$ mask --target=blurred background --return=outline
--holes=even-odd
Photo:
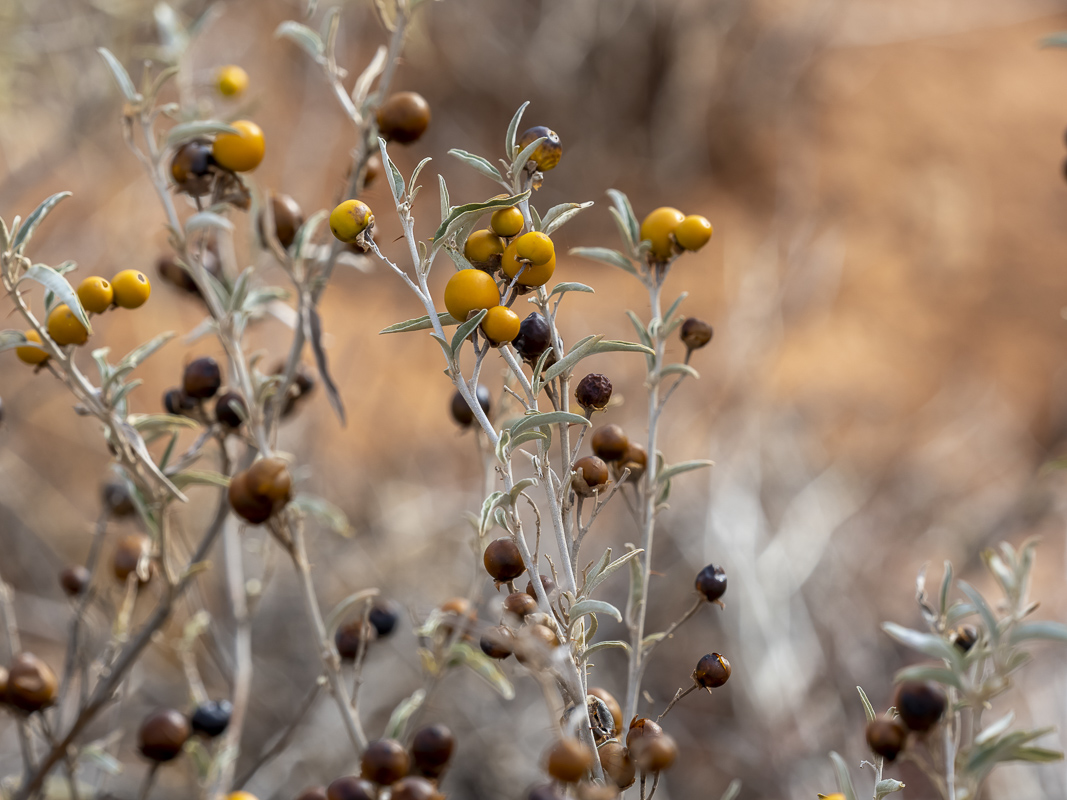
[[[665,294],[690,293],[682,309],[715,325],[715,340],[692,361],[703,377],[675,394],[662,448],[669,462],[710,457],[715,469],[677,479],[656,552],[649,629],[660,631],[688,607],[691,576],[712,560],[731,576],[726,610],[708,609],[656,652],[642,709],[661,709],[706,651],[726,653],[735,670],[724,690],[687,698],[667,720],[683,756],[657,792],[662,798],[718,797],[733,777],[744,780],[743,799],[808,798],[835,790],[827,751],[837,749],[855,766],[865,755],[858,684],[881,711],[891,703],[893,672],[915,660],[879,630],[882,619],[920,628],[914,576],[927,563],[935,586],[947,558],[960,576],[993,593],[978,554],[998,541],[1042,537],[1033,588],[1041,619],[1066,617],[1063,474],[1043,468],[1067,450],[1067,380],[1063,307],[1067,304],[1064,82],[1067,54],[1038,45],[1067,24],[1067,3],[1042,0],[984,3],[943,0],[442,0],[420,12],[394,86],[423,93],[434,111],[427,137],[393,155],[404,174],[431,155],[415,214],[424,239],[439,223],[434,171],[446,175],[453,202],[483,200],[497,189],[446,154],[453,147],[502,158],[504,129],[520,102],[531,100],[524,122],[557,130],[565,155],[534,199],[541,211],[566,200],[597,202],[556,235],[557,253],[575,246],[617,246],[604,190],[626,190],[639,218],[660,204],[708,216],[717,231],[708,247],[678,263]],[[312,530],[317,589],[326,609],[353,591],[375,585],[417,619],[472,585],[491,617],[493,592],[476,563],[465,513],[478,510],[484,483],[477,441],[452,425],[438,347],[424,334],[378,337],[378,330],[422,311],[393,274],[372,265],[338,271],[321,306],[331,364],[350,417],[341,428],[321,391],[283,428],[280,445],[301,463],[301,486],[342,506],[353,522],[352,538]],[[162,212],[140,165],[120,138],[121,99],[94,48],[109,46],[130,70],[162,46],[151,0],[8,0],[0,5],[0,217],[24,216],[52,191],[74,191],[36,235],[34,261],[77,260],[80,276],[153,266],[167,247]],[[26,645],[59,664],[70,611],[55,579],[60,567],[85,558],[109,454],[94,424],[71,413],[69,394],[47,374],[34,375],[10,353],[0,355],[0,572],[13,586]],[[209,114],[251,116],[265,129],[268,151],[253,184],[293,195],[307,212],[333,205],[343,189],[353,131],[310,58],[272,33],[284,19],[303,19],[303,0],[231,0],[214,3],[183,64]],[[553,727],[536,682],[511,662],[517,698],[505,703],[469,672],[449,675],[423,716],[456,731],[460,751],[443,787],[458,798],[524,798]],[[239,773],[299,711],[319,668],[290,567],[260,531],[248,533],[249,570],[265,587],[255,611],[256,676]],[[154,706],[188,702],[173,642],[189,615],[185,609],[134,672],[124,702],[93,728],[130,766],[105,787],[119,797],[133,796],[144,769],[133,753],[135,724]],[[261,799],[283,798],[353,770],[334,707],[321,698],[299,727],[294,746],[248,784]],[[592,332],[632,339],[625,308],[647,317],[647,300],[636,281],[610,268],[562,257],[556,278],[592,284],[597,294],[568,295],[559,318],[568,342]],[[93,342],[118,356],[162,330],[188,331],[204,316],[197,302],[158,280],[148,307],[100,319]],[[361,705],[369,733],[379,735],[393,707],[421,683],[410,629],[371,648]],[[1022,725],[1067,727],[1067,681],[1062,652],[1047,644],[997,708],[1014,709]],[[219,350],[206,338],[190,345],[176,339],[142,368],[132,410],[153,413],[187,361]],[[196,590],[214,616],[199,667],[215,697],[228,693],[230,618],[213,570]],[[623,402],[599,418],[644,435],[643,369],[636,356],[611,354],[587,363],[611,377]],[[367,0],[344,2],[338,60],[354,77],[387,37]],[[1004,767],[990,785],[989,798],[1067,798],[1067,766]],[[608,509],[584,547],[589,560],[638,536],[623,506]],[[385,252],[405,258],[386,186],[368,192]],[[210,88],[216,68],[234,62],[250,72],[251,88],[238,102],[222,102]],[[623,695],[625,657],[611,650],[597,660],[594,682]],[[238,213],[242,263],[261,262],[265,281],[285,278],[254,245],[247,217]],[[287,330],[268,322],[249,337],[270,361],[286,352]],[[192,770],[179,763],[162,770],[156,796],[181,796]],[[20,768],[13,726],[0,719],[0,773]],[[190,535],[209,514],[215,495],[203,489],[180,521]],[[935,796],[919,772],[903,767],[906,798]],[[91,620],[97,637],[107,636],[111,585]],[[173,2],[184,24],[205,13],[208,2]],[[625,602],[624,577],[605,585],[607,600]],[[485,381],[498,394],[503,379],[493,363]],[[1062,749],[1062,732],[1043,741]],[[114,524],[115,539],[135,523]]]

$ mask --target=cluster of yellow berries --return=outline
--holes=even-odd
[[[90,276],[83,280],[77,289],[77,297],[87,313],[100,314],[114,307],[136,309],[147,301],[151,292],[151,285],[145,274],[129,268],[116,274],[110,282],[99,276]],[[50,338],[59,346],[86,344],[89,336],[88,330],[66,304],[59,304],[49,314],[46,326]],[[17,357],[26,364],[37,365],[44,363],[49,357],[48,352],[40,347],[24,346],[16,348]],[[37,332],[31,329],[24,334],[28,341],[40,345],[41,339]]]
[[[686,215],[673,207],[662,207],[656,209],[646,216],[640,227],[640,238],[651,243],[650,255],[655,262],[665,262],[680,251],[696,251],[702,248],[710,239],[713,233],[712,225],[705,217],[698,215]]]

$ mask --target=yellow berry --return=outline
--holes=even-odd
[[[265,152],[265,143],[263,131],[253,122],[246,120],[238,120],[229,124],[239,132],[237,134],[221,133],[215,138],[212,148],[212,154],[217,164],[226,169],[236,172],[252,171],[261,163]]]
[[[257,796],[245,791],[236,791],[227,795],[227,800],[258,800]]]
[[[88,331],[66,304],[60,304],[53,309],[47,320],[47,329],[50,337],[60,346],[72,344],[79,345],[84,344],[88,339]]]
[[[509,342],[515,339],[519,332],[521,321],[517,313],[504,306],[496,306],[489,309],[481,325],[481,329],[490,341],[498,345]]]
[[[112,304],[114,297],[114,291],[112,285],[102,277],[96,276],[89,276],[82,281],[77,290],[77,295],[84,309],[88,312],[100,314],[107,310]]]
[[[518,252],[519,242],[526,237],[521,237],[508,245],[503,256],[501,266],[504,273],[509,278],[514,279],[518,276],[517,283],[526,286],[542,286],[550,280],[555,270],[556,262],[554,255],[545,263],[536,265],[520,258]]]
[[[825,800],[845,800],[845,795],[841,793],[836,793],[824,796]]]
[[[547,264],[550,260],[554,260],[554,246],[551,240],[546,234],[539,232],[529,232],[516,240],[516,252],[518,257],[529,261],[535,266],[541,266]]]
[[[247,88],[249,81],[249,77],[246,71],[240,67],[235,65],[228,65],[219,69],[216,78],[216,85],[219,92],[225,96],[233,96],[241,94]]]
[[[49,356],[48,352],[42,348],[27,346],[21,346],[16,348],[16,354],[19,359],[25,363],[33,365],[41,364],[48,360]],[[41,344],[41,339],[38,333],[34,329],[26,330],[24,335],[27,341],[33,342],[37,344]]]
[[[112,286],[114,290],[114,303],[120,307],[127,309],[136,309],[147,301],[151,292],[151,285],[147,277],[137,270],[129,269],[117,273],[112,280]]]
[[[523,229],[525,222],[521,211],[515,207],[510,207],[496,210],[491,217],[491,227],[496,234],[503,237],[509,237],[514,236],[519,233]]]
[[[558,133],[544,126],[536,126],[525,131],[521,134],[517,143],[520,150],[524,149],[538,138],[545,137],[545,141],[538,145],[531,156],[531,160],[535,162],[537,169],[543,172],[553,169],[558,164],[562,154],[562,145]]]
[[[643,221],[640,228],[640,238],[652,242],[651,253],[655,260],[666,261],[672,255],[674,242],[672,236],[685,217],[682,213],[676,209],[668,207],[662,207],[654,210]]]
[[[364,202],[354,199],[349,199],[336,206],[330,216],[330,224],[331,230],[337,239],[346,243],[353,243],[373,222],[373,215],[370,208]]]
[[[677,242],[683,249],[690,251],[696,251],[700,249],[709,241],[713,234],[713,228],[709,220],[699,215],[689,215],[684,218],[674,231],[674,235]]]
[[[494,262],[497,266],[505,248],[504,244],[500,237],[492,231],[483,229],[471,233],[464,246],[464,256],[474,265],[490,264]]]
[[[464,269],[453,274],[446,285],[444,293],[444,301],[447,312],[456,320],[465,321],[472,311],[492,308],[500,304],[500,296],[496,283],[489,274],[477,269]]]

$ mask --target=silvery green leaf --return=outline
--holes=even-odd
[[[665,366],[660,370],[659,375],[662,377],[674,374],[681,374],[693,378],[694,380],[699,379],[699,373],[690,365],[679,362]]]
[[[468,261],[461,251],[445,243],[444,249],[458,270],[469,269],[476,269],[476,267]]]
[[[77,752],[77,760],[86,762],[114,777],[123,773],[123,765],[106,750],[102,744],[95,742],[81,748]]]
[[[310,216],[299,228],[294,238],[291,248],[294,260],[300,260],[306,258],[305,253],[309,244],[313,239],[322,223],[328,218],[329,214],[326,210],[319,210]]]
[[[199,121],[177,124],[168,131],[166,139],[167,146],[175,146],[184,142],[206,136],[212,136],[223,133],[235,134],[239,132],[232,126],[220,121],[209,120],[207,121]]]
[[[542,231],[542,220],[537,210],[531,203],[527,206],[532,224],[532,229],[535,231]]]
[[[577,347],[563,359],[555,364],[545,372],[544,380],[549,381],[573,367],[577,362],[586,357],[607,352],[638,352],[652,357],[653,351],[649,348],[635,343],[615,340],[605,340],[599,334],[592,343],[587,343],[585,351],[580,354],[576,354]],[[574,360],[567,363],[574,356]]]
[[[234,284],[227,308],[228,311],[233,312],[242,307],[246,297],[250,280],[254,267],[250,266],[240,272]]]
[[[570,619],[572,623],[579,617],[588,614],[604,613],[614,617],[618,622],[622,622],[622,613],[613,605],[604,601],[592,599],[584,599],[574,604],[569,611]]]
[[[550,412],[534,412],[523,416],[510,429],[511,436],[516,437],[527,430],[555,424],[581,425],[588,428],[591,424],[584,416],[562,411],[552,411]]]
[[[635,244],[630,238],[630,233],[629,226],[615,208],[610,208],[609,212],[619,232],[626,254],[633,258],[637,258],[637,252]]]
[[[283,304],[276,304],[277,301],[287,298],[290,294],[284,288],[275,286],[256,287],[249,291],[244,302],[242,303],[241,310],[246,313],[252,313],[257,312],[266,307],[266,311],[272,314],[290,328],[295,328],[296,320],[289,317],[296,317],[296,312]],[[290,314],[281,315],[279,306],[286,309]]]
[[[1045,748],[1026,746],[1032,741],[1053,732],[1054,727],[1030,731],[1015,731],[1007,733],[994,740],[974,745],[966,762],[966,769],[973,774],[985,775],[999,763],[1018,760],[1035,762],[1054,761],[1062,758],[1062,754]]]
[[[860,696],[868,722],[872,721],[877,717],[873,707],[864,691],[861,687],[857,686],[857,690]]]
[[[400,702],[394,709],[387,723],[384,736],[389,739],[400,739],[406,726],[408,719],[422,706],[426,694],[423,689],[419,689]]]
[[[30,346],[40,349],[44,349],[38,343],[28,342],[23,332],[14,330],[5,330],[0,332],[0,352],[24,346]]]
[[[995,615],[985,600],[979,592],[966,581],[961,580],[956,583],[959,587],[973,604],[982,618],[985,626],[989,633],[991,641],[995,645],[999,640],[1000,633]]]
[[[484,537],[492,527],[492,523],[494,519],[493,512],[497,507],[502,499],[507,497],[503,491],[493,491],[483,502],[478,529],[479,538]]]
[[[488,211],[516,205],[529,197],[531,191],[527,190],[510,197],[494,199],[481,203],[473,203],[461,205],[453,208],[448,217],[443,221],[433,237],[433,242],[440,245],[465,223],[475,221]]]
[[[325,45],[319,34],[310,28],[294,21],[287,21],[280,24],[274,33],[275,38],[286,38],[297,44],[315,60],[320,63],[324,60]]]
[[[742,783],[740,779],[734,779],[730,784],[727,789],[721,797],[720,800],[736,800],[736,799],[740,793],[742,787]]]
[[[590,567],[585,579],[586,586],[590,582],[595,579],[598,574],[610,563],[612,550],[609,546],[594,565]],[[588,596],[589,593],[587,589],[583,589],[580,597]]]
[[[67,197],[71,196],[71,192],[63,191],[52,195],[40,204],[17,229],[11,248],[15,253],[21,253],[30,240],[37,228],[57,204]]]
[[[9,230],[5,221],[0,216],[0,253],[7,253],[11,243]]]
[[[498,665],[480,650],[475,650],[465,643],[459,642],[453,646],[450,655],[450,662],[462,664],[468,667],[484,680],[506,700],[512,700],[515,694],[512,685]]]
[[[129,75],[117,58],[106,48],[98,48],[97,52],[102,56],[118,87],[129,103],[138,103],[142,99],[141,95],[137,92]]]
[[[888,795],[905,789],[905,784],[894,779],[887,778],[878,782],[875,788],[875,800],[880,800]]]
[[[526,101],[517,110],[509,124],[506,135],[505,146],[505,154],[508,159],[513,159],[516,154],[517,148],[516,140],[518,133],[518,127],[524,112],[530,103],[530,101]]]
[[[228,476],[213,471],[195,470],[186,470],[170,476],[175,485],[182,489],[192,485],[211,485],[225,488],[228,487],[230,480]]]
[[[372,84],[383,72],[387,62],[387,49],[383,44],[377,50],[372,60],[356,80],[351,95],[354,106],[361,109],[369,96]]]
[[[398,207],[402,204],[405,193],[405,187],[403,177],[389,156],[387,149],[387,145],[384,139],[379,137],[379,148],[384,167],[386,172],[389,177],[391,190],[395,203]]]
[[[440,204],[441,212],[441,218],[442,222],[447,218],[451,210],[449,195],[445,178],[440,174],[438,175],[439,181]]]
[[[949,628],[953,627],[962,620],[975,614],[976,610],[973,605],[969,603],[955,602],[950,606],[946,616],[946,623]]]
[[[657,480],[662,482],[670,480],[678,475],[691,471],[703,468],[714,466],[714,462],[709,460],[692,460],[675,464],[667,467],[657,473]]]
[[[621,269],[635,276],[638,274],[629,259],[621,253],[612,249],[600,247],[580,247],[570,249],[570,255],[601,262]]]
[[[629,653],[632,648],[627,642],[619,640],[606,640],[594,644],[585,649],[581,655],[581,661],[586,661],[592,656],[601,651],[614,648],[622,649]]]
[[[594,205],[592,201],[578,203],[565,203],[554,206],[543,217],[539,229],[547,235],[551,234],[582,211]]]
[[[521,170],[532,157],[537,148],[548,138],[543,136],[532,141],[521,150],[514,158],[511,165],[511,174],[516,187]]]
[[[946,614],[948,595],[950,589],[953,576],[953,569],[951,563],[947,559],[944,563],[944,570],[940,593],[940,611],[942,615]]]
[[[688,296],[688,292],[683,291],[668,309],[666,313],[662,317],[662,319],[669,322],[680,305]]]
[[[550,428],[548,434],[540,430],[533,430],[527,431],[513,438],[509,444],[512,450],[527,442],[537,440],[544,440],[546,448],[551,446],[551,441]]]
[[[1039,640],[1054,641],[1067,644],[1067,624],[1051,621],[1020,622],[1012,627],[1009,640],[1013,646],[1031,640]]]
[[[642,649],[647,648],[660,641],[666,637],[667,633],[664,631],[646,635],[642,640]]]
[[[845,795],[845,800],[857,800],[855,792],[847,766],[843,758],[836,752],[831,751],[830,755],[835,771],[840,792]]]
[[[528,477],[515,482],[508,494],[512,503],[516,502],[521,493],[527,489],[538,486],[538,481],[536,478]]]
[[[905,646],[923,653],[931,657],[941,659],[954,664],[958,662],[958,651],[951,645],[939,636],[909,629],[891,622],[884,622],[881,627],[893,638]]]
[[[187,220],[185,224],[186,234],[201,230],[222,230],[228,232],[234,231],[234,226],[232,222],[219,214],[209,211],[203,211],[192,215]]]
[[[379,334],[387,334],[391,333],[415,331],[431,329],[433,326],[428,315],[426,315],[389,326],[379,331]],[[439,312],[438,317],[439,323],[443,326],[457,325],[460,322],[446,312]]]
[[[608,564],[601,569],[592,577],[588,580],[586,588],[586,595],[590,594],[603,582],[623,566],[628,563],[637,563],[636,558],[645,551],[641,549],[630,549],[628,552]]]
[[[346,416],[343,402],[338,389],[331,376],[325,351],[322,342],[323,335],[320,316],[315,306],[310,306],[306,311],[304,318],[305,337],[311,345],[320,377],[326,390],[328,399],[343,427],[346,423]]]
[[[1043,38],[1040,43],[1040,47],[1056,47],[1060,48],[1067,47],[1067,32],[1060,32]]]
[[[358,604],[378,596],[380,592],[377,588],[368,588],[353,593],[344,598],[333,607],[326,617],[325,624],[329,641],[333,642],[336,633],[348,612]]]
[[[415,187],[420,174],[425,165],[432,161],[432,157],[424,157],[419,163],[413,171],[409,183],[410,186]]]
[[[635,247],[640,240],[639,225],[627,196],[620,191],[613,189],[609,189],[607,193],[611,199],[616,211],[621,219],[624,221],[629,232],[629,238],[631,243]]]
[[[110,377],[121,377],[135,369],[177,335],[175,332],[164,332],[129,352],[115,367]]]
[[[995,722],[985,727],[974,739],[974,745],[982,745],[998,737],[1009,729],[1015,717],[1014,712],[1010,712]]]
[[[484,176],[496,182],[502,182],[503,178],[500,174],[499,170],[483,157],[468,152],[463,150],[454,148],[449,150],[448,153]]]
[[[134,429],[143,434],[150,434],[158,432],[170,432],[181,428],[192,429],[201,427],[197,421],[188,417],[168,414],[132,414],[127,419]]]
[[[957,688],[962,690],[962,685],[956,673],[946,667],[930,665],[915,665],[903,669],[897,672],[893,679],[897,682],[912,681],[932,681]]]
[[[549,297],[559,294],[561,295],[567,292],[573,292],[594,293],[594,289],[584,284],[575,282],[565,282],[555,285],[549,295]]]
[[[42,264],[37,264],[30,267],[20,279],[19,284],[24,280],[32,280],[40,284],[55,295],[61,302],[66,304],[91,335],[92,328],[87,315],[74,289],[66,279],[52,268]]]
[[[632,627],[634,623],[634,617],[644,600],[645,590],[642,566],[637,559],[629,554],[641,552],[627,542],[630,571],[630,588],[625,616],[627,625]]]
[[[325,43],[325,52],[328,58],[332,58],[335,52],[336,38],[338,32],[340,20],[340,8],[335,6],[327,10],[321,23],[319,29],[319,34]]]
[[[993,550],[983,550],[982,555],[983,561],[986,563],[987,567],[997,580],[1006,596],[1011,597],[1014,593],[1016,589],[1015,573]]]
[[[489,309],[481,309],[472,317],[462,323],[453,336],[450,348],[452,353],[453,357],[457,357],[463,343],[480,324],[487,314]]]
[[[587,647],[590,641],[594,638],[599,626],[597,617],[594,615],[588,615],[588,621],[583,620],[578,624],[574,626],[578,631],[570,633],[572,640],[580,647]]]

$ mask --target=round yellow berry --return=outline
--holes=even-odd
[[[517,279],[518,284],[526,286],[542,286],[550,280],[556,267],[556,261],[554,255],[545,263],[536,265],[519,257],[518,250],[519,243],[525,236],[514,241],[506,248],[502,259],[501,266],[504,273],[509,279]]]
[[[643,221],[640,228],[640,238],[652,242],[651,253],[655,260],[662,261],[669,259],[673,251],[673,235],[685,217],[679,210],[669,207],[663,207],[653,210]]]
[[[504,244],[500,237],[492,231],[483,229],[471,233],[464,246],[464,255],[473,265],[491,264],[498,265],[505,248]]]
[[[86,328],[77,318],[66,304],[60,304],[53,309],[47,320],[47,328],[49,335],[58,345],[62,346],[71,344],[82,345],[88,340],[88,332]]]
[[[540,232],[529,232],[516,240],[516,252],[519,258],[530,261],[535,266],[541,266],[547,264],[550,260],[554,260],[554,246],[551,239],[545,234]]]
[[[713,234],[712,224],[705,217],[698,215],[689,215],[684,218],[674,231],[675,238],[679,246],[688,251],[696,251],[700,249],[709,241]]]
[[[446,285],[444,293],[444,301],[446,309],[453,318],[461,322],[465,321],[472,311],[492,308],[500,304],[500,296],[496,283],[489,274],[477,269],[464,269],[453,274]]]
[[[112,285],[106,280],[98,276],[89,276],[82,281],[77,290],[77,295],[83,307],[87,312],[100,314],[107,310],[112,304],[114,297],[114,291]]]
[[[512,341],[518,336],[521,321],[517,313],[504,306],[496,306],[489,309],[481,325],[482,331],[492,343],[498,345]]]
[[[342,242],[352,244],[373,222],[373,215],[370,208],[364,202],[354,199],[349,199],[336,206],[332,212],[329,219],[331,230],[336,238]]]
[[[245,91],[249,82],[249,77],[246,71],[237,65],[228,65],[220,68],[216,76],[216,86],[220,94],[227,96],[236,96]]]
[[[42,348],[29,346],[21,346],[16,348],[16,354],[19,359],[25,363],[32,365],[36,365],[41,364],[48,360],[49,356],[48,352]],[[26,331],[24,335],[27,341],[41,344],[41,339],[38,333],[31,329]]]
[[[538,139],[544,137],[545,141],[538,145],[531,156],[531,160],[535,162],[537,169],[543,172],[553,169],[558,164],[562,154],[562,146],[560,138],[556,132],[544,126],[537,126],[523,131],[517,143],[521,151]]]
[[[259,800],[256,796],[246,791],[236,791],[227,795],[227,800]]]
[[[147,277],[143,273],[129,268],[118,273],[112,278],[112,286],[114,290],[114,303],[120,307],[127,309],[136,309],[145,303],[149,298],[151,291],[151,285]]]
[[[212,148],[212,154],[217,164],[226,169],[236,172],[250,171],[256,168],[263,159],[265,151],[265,143],[263,131],[253,122],[246,120],[238,120],[229,124],[239,132],[235,134],[221,133],[215,138]]]
[[[516,235],[523,230],[525,221],[521,211],[515,207],[508,207],[496,211],[492,214],[490,223],[493,231],[500,236],[505,237],[511,237]]]
[[[826,800],[845,800],[845,795],[841,793],[836,793],[824,796]]]

